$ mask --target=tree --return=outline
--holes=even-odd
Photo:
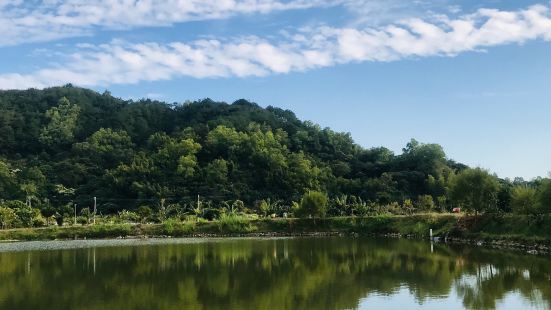
[[[433,198],[431,195],[422,195],[418,197],[418,201],[417,202],[419,209],[426,211],[430,211],[434,209],[435,206]]]
[[[132,157],[134,145],[131,140],[130,136],[124,131],[116,131],[109,128],[101,128],[91,136],[84,142],[75,144],[75,149],[84,156],[91,159],[100,166],[107,168],[113,168],[121,162],[125,162]]]
[[[21,223],[24,227],[32,227],[34,222],[35,218],[39,217],[40,211],[37,209],[31,208],[30,206],[26,205],[22,205],[18,208],[14,209],[15,212]]]
[[[143,205],[139,207],[136,213],[140,216],[142,222],[144,222],[150,218],[153,214],[153,210],[148,206]]]
[[[510,204],[512,209],[515,213],[522,214],[534,214],[536,211],[536,189],[524,186],[517,186],[513,188],[511,195],[511,202]]]
[[[437,199],[437,204],[441,212],[445,212],[450,210],[447,210],[447,202],[448,198],[445,196],[438,196]]]
[[[441,172],[440,171],[445,165],[446,155],[441,145],[435,144],[427,144],[419,143],[416,139],[412,139],[403,150],[402,158],[404,167],[417,170],[424,173],[426,176],[431,175],[437,178],[440,177]]]
[[[0,206],[0,224],[2,228],[3,229],[12,228],[18,220],[17,216],[13,209],[6,207]]]
[[[0,159],[0,199],[5,199],[12,198],[18,191],[16,171],[17,172],[21,170],[16,170],[11,167],[8,163]]]
[[[241,199],[248,205],[256,205],[262,199],[282,200],[282,206],[289,206],[309,190],[325,192],[332,197],[347,195],[362,201],[356,205],[350,199],[344,208],[332,208],[331,214],[344,215],[370,211],[369,202],[384,205],[422,196],[416,209],[431,208],[434,203],[442,210],[461,203],[467,210],[476,198],[455,193],[455,199],[451,199],[451,184],[456,175],[468,167],[447,158],[441,146],[411,140],[399,156],[384,147],[365,149],[353,142],[350,134],[336,132],[307,121],[301,121],[292,112],[270,107],[265,109],[244,100],[230,104],[205,100],[178,105],[149,100],[127,101],[89,90],[70,86],[24,91],[0,91],[0,200],[25,200],[25,196],[36,196],[32,200],[48,219],[54,212],[52,208],[43,205],[44,197],[50,197],[58,219],[62,219],[63,205],[77,198],[89,201],[94,195],[110,202],[102,205],[103,213],[116,213],[125,208],[135,210],[144,201],[155,199],[177,200],[188,205],[198,193],[218,207],[222,201]],[[547,212],[549,204],[545,188],[537,189],[543,179],[532,182],[517,179],[513,181],[501,180],[496,206],[492,203],[474,207],[471,211],[496,209],[509,213],[511,192],[515,185],[536,187],[538,212]],[[75,189],[71,197],[58,191],[56,183]],[[476,192],[480,186],[475,183],[467,192]],[[431,204],[425,195],[431,195],[435,200]]]
[[[543,213],[541,214],[551,213],[551,179],[547,179],[543,180],[538,189],[537,196],[537,208],[538,212]]]
[[[403,208],[407,214],[412,214],[414,211],[414,205],[411,199],[405,199],[403,203]]]
[[[260,202],[259,209],[262,214],[262,216],[266,217],[269,211],[270,211],[269,206],[269,204],[265,201],[267,200],[263,200]]]
[[[45,115],[49,122],[46,126],[42,128],[39,138],[39,141],[45,145],[50,146],[64,145],[71,144],[73,141],[78,118],[80,111],[80,107],[70,103],[66,97],[62,97],[58,102],[58,105],[48,110]]]
[[[497,196],[499,189],[499,184],[496,177],[489,174],[486,170],[479,168],[468,169],[461,172],[452,179],[452,183],[450,191],[450,195],[453,202],[462,207],[469,212],[475,212],[476,215],[480,212],[490,212],[496,209],[497,201]]]
[[[216,159],[209,163],[206,168],[206,174],[207,182],[211,187],[220,184],[224,184],[227,182],[228,174],[228,162],[223,159]]]
[[[328,198],[326,194],[321,192],[315,191],[310,191],[305,193],[302,198],[300,204],[300,215],[304,217],[306,216],[319,217],[323,218],[326,214],[328,205]]]

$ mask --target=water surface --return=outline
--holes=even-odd
[[[328,237],[324,238],[231,239],[186,239],[38,242],[0,244],[0,309],[236,309],[511,309],[551,309],[551,260],[547,257],[461,246],[433,245],[422,241]]]

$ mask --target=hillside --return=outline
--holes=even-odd
[[[68,85],[44,90],[0,91],[0,198],[6,200],[32,200],[37,204],[59,205],[73,200],[81,205],[89,205],[93,196],[100,200],[100,212],[108,213],[125,209],[132,209],[144,204],[191,202],[199,195],[213,203],[233,199],[240,199],[250,206],[260,199],[280,200],[286,203],[297,200],[307,190],[320,190],[328,193],[330,197],[346,194],[363,200],[382,204],[401,203],[408,198],[417,201],[420,196],[429,195],[445,209],[446,193],[450,177],[466,167],[447,158],[441,146],[434,144],[421,144],[413,139],[399,156],[384,147],[365,149],[355,143],[349,134],[336,132],[297,118],[293,112],[273,107],[264,108],[242,99],[230,104],[208,100],[173,104],[150,100],[126,101],[104,94]]]

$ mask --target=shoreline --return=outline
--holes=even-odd
[[[517,223],[528,220],[517,216],[501,217],[489,216],[474,218],[431,214],[432,215],[352,217],[317,219],[274,219],[252,220],[234,225],[224,225],[218,221],[197,223],[182,222],[178,223],[142,224],[99,224],[95,225],[12,229],[8,230],[0,230],[0,243],[27,241],[104,239],[191,238],[254,237],[258,238],[336,236],[358,237],[363,236],[382,238],[402,238],[422,240],[430,240],[429,229],[434,231],[434,242],[446,244],[466,244],[498,249],[512,249],[534,254],[551,254],[551,235],[548,234],[550,218],[545,218],[543,222],[532,225],[530,232],[509,230],[510,222]]]
[[[256,239],[287,238],[337,237],[357,238],[362,237],[386,239],[407,239],[420,241],[423,240],[436,244],[453,245],[466,245],[491,249],[500,249],[521,252],[534,255],[551,255],[551,249],[548,245],[517,242],[509,241],[501,239],[484,239],[480,238],[476,239],[456,238],[451,237],[444,240],[437,238],[432,239],[418,236],[408,235],[384,234],[362,234],[346,232],[328,232],[321,231],[317,232],[306,232],[302,233],[292,232],[273,232],[251,233],[199,233],[179,236],[163,235],[133,235],[99,238],[79,238],[24,240],[0,240],[0,245],[4,244],[28,242],[71,241],[76,241],[97,240],[101,241],[118,240],[144,240],[187,239],[211,239],[252,238]]]

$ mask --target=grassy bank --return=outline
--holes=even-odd
[[[345,217],[321,219],[274,219],[250,220],[240,217],[225,217],[218,221],[204,222],[185,222],[170,220],[160,224],[122,224],[77,226],[0,230],[0,240],[41,240],[99,238],[112,238],[132,236],[170,236],[177,237],[213,235],[223,236],[234,235],[262,235],[266,234],[285,235],[297,235],[306,233],[323,232],[368,235],[387,235],[391,234],[421,238],[427,238],[431,228],[435,236],[474,240],[507,240],[532,244],[540,244],[551,245],[551,216],[544,217],[537,219],[526,216],[493,216],[465,217],[452,215],[422,214],[411,216]]]

